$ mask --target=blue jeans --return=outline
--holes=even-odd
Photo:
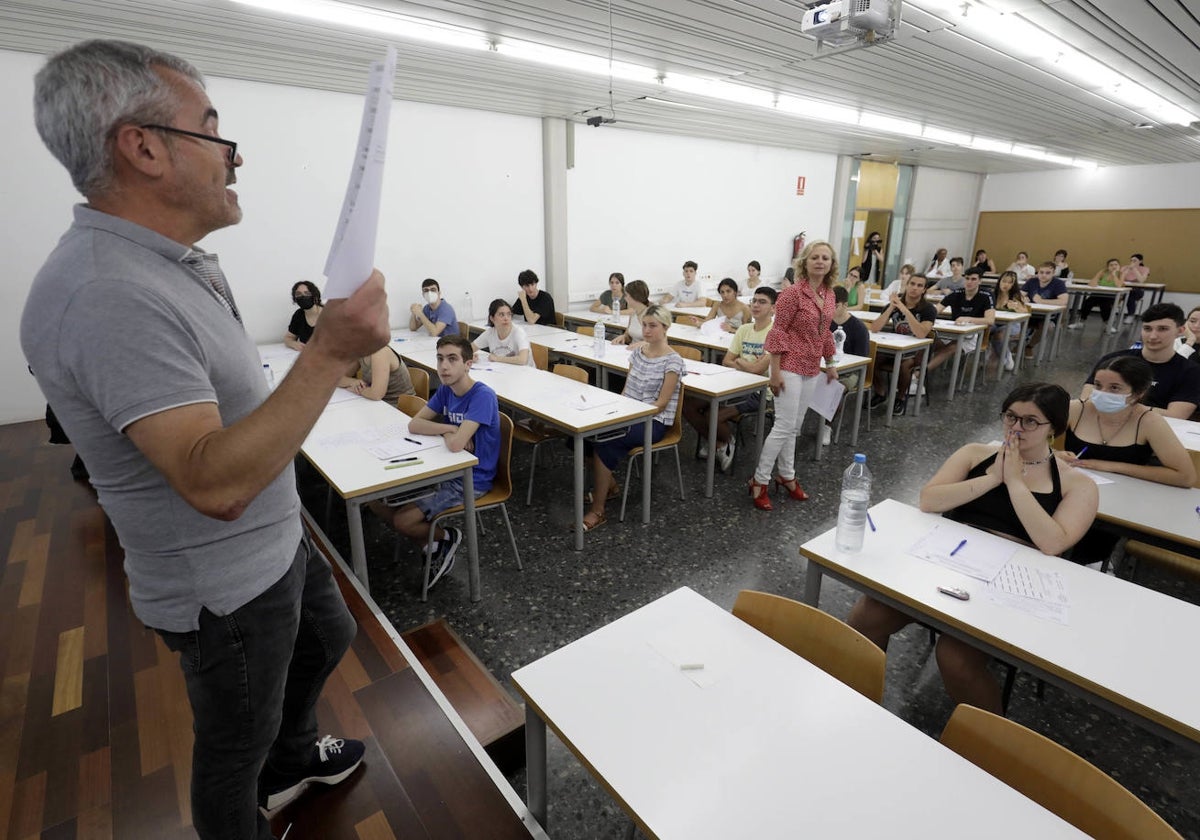
[[[356,625],[333,579],[329,565],[305,535],[300,542],[292,567],[271,587],[232,613],[220,617],[202,608],[198,630],[182,633],[157,630],[169,648],[181,654],[180,663],[193,713],[195,742],[193,749],[191,794],[194,827],[202,840],[265,840],[273,836],[258,808],[258,778],[266,761],[281,774],[297,771],[311,764],[318,735],[315,705],[325,681],[355,637]]]

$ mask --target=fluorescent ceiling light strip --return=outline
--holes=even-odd
[[[951,131],[932,126],[925,126],[922,133],[923,138],[937,142],[960,146],[969,146],[971,141],[971,135],[960,132]]]
[[[974,136],[970,143],[970,148],[981,151],[995,152],[1005,154],[1012,154],[1013,146],[1011,142],[1002,141],[984,137]]]
[[[790,95],[780,95],[776,102],[776,110],[811,120],[821,121],[853,126],[858,126],[860,118],[860,113],[858,109]]]
[[[923,137],[923,128],[919,123],[880,114],[863,111],[860,118],[860,125],[870,129],[904,136],[917,137]]]
[[[776,98],[774,92],[718,80],[700,78],[684,74],[668,73],[662,79],[663,88],[708,97],[739,104],[770,108],[774,106]]]
[[[326,0],[232,0],[237,3],[279,13],[286,16],[303,17],[339,26],[368,30],[372,32],[468,49],[491,50],[491,41],[481,33],[461,27],[428,22],[388,12]]]
[[[504,40],[495,45],[496,52],[515,58],[596,75],[609,76],[635,82],[654,84],[661,74],[654,68],[615,61],[610,62],[608,58],[517,40]]]

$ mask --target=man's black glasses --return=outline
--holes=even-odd
[[[229,148],[228,161],[230,165],[234,165],[236,160],[237,150],[237,144],[236,142],[206,134],[180,129],[169,126],[154,124],[148,124],[140,126],[143,129],[153,129],[182,135],[221,144]]]

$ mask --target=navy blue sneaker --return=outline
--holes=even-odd
[[[350,776],[362,762],[365,750],[362,740],[340,739],[327,734],[316,742],[312,760],[307,768],[290,774],[281,774],[265,765],[259,780],[259,804],[267,811],[274,811],[296,798],[309,783],[336,785]]]

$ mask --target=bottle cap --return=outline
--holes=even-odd
[[[862,453],[856,453],[854,457],[855,463],[866,463],[866,455]]]

